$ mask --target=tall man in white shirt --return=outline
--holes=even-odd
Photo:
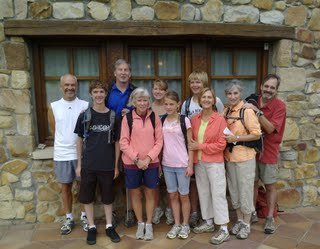
[[[60,77],[60,90],[62,91],[63,97],[59,100],[51,103],[51,109],[49,109],[49,123],[53,124],[54,142],[54,155],[55,173],[57,181],[61,183],[63,204],[64,210],[66,214],[66,219],[60,230],[61,234],[64,235],[69,234],[74,226],[74,222],[72,212],[72,185],[76,178],[77,156],[76,146],[77,135],[73,133],[79,114],[88,108],[88,102],[77,98],[77,91],[78,85],[77,78],[73,75],[67,74]],[[87,220],[85,212],[81,212],[80,223],[84,230],[88,230]]]

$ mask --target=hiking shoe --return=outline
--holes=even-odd
[[[234,225],[230,231],[230,234],[235,235],[237,235],[240,230],[243,223],[242,221],[237,221]]]
[[[239,231],[236,235],[236,238],[241,239],[247,239],[249,235],[251,230],[250,231],[250,226],[246,224],[242,223],[241,226],[240,230]]]
[[[87,232],[88,230],[88,225],[89,227],[88,222],[88,221],[86,216],[82,216],[80,219],[80,226],[81,226],[83,230]]]
[[[62,235],[66,235],[70,233],[74,227],[75,224],[74,221],[69,218],[68,217],[62,226],[60,230],[61,234]]]
[[[127,228],[132,227],[136,225],[136,220],[135,215],[133,210],[128,210],[125,216],[125,221],[124,223]]]
[[[229,240],[230,238],[230,236],[228,232],[223,230],[223,229],[219,228],[221,229],[210,239],[210,243],[215,244],[213,245],[218,245],[224,242]]]
[[[167,234],[166,237],[170,239],[173,239],[177,237],[181,229],[181,226],[179,225],[174,224],[170,230]]]
[[[264,230],[264,232],[267,234],[272,234],[274,233],[276,228],[274,218],[272,217],[268,217],[267,216],[265,225]]]
[[[199,220],[199,216],[198,212],[192,212],[189,219],[189,224],[191,228],[195,228],[198,224]]]
[[[106,236],[108,236],[111,240],[112,242],[116,243],[120,242],[120,237],[116,231],[114,227],[110,227],[106,229]]]
[[[252,211],[251,218],[251,224],[256,223],[260,220],[258,220],[257,212],[255,210],[253,213]]]
[[[144,240],[147,241],[153,240],[153,229],[152,224],[146,224],[145,229],[145,231]]]
[[[171,225],[174,224],[174,218],[173,216],[172,209],[166,208],[165,214],[166,218],[166,223],[167,225]]]
[[[97,232],[96,227],[91,227],[93,228],[89,228],[87,234],[87,241],[86,239],[87,244],[92,245],[96,244],[96,234]]]
[[[152,223],[155,224],[159,224],[160,222],[161,217],[165,214],[164,213],[163,210],[159,207],[158,207],[154,209],[152,219]]]
[[[208,225],[206,221],[205,221],[200,225],[198,226],[193,229],[193,232],[197,234],[211,232],[215,231],[214,230],[214,225],[212,224],[213,225]]]
[[[138,223],[137,231],[136,234],[136,238],[137,240],[144,239],[144,235],[145,225],[142,221],[142,223]]]
[[[178,235],[178,238],[183,239],[187,239],[190,232],[190,226],[187,224],[183,225],[181,225],[181,229]]]

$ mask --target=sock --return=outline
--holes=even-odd
[[[146,225],[145,224],[144,222],[138,222],[138,224]]]
[[[73,216],[72,213],[67,213],[66,216],[67,219],[69,219],[73,220]]]
[[[238,219],[239,222],[243,223],[245,222],[241,219]]]
[[[213,219],[211,217],[210,219],[206,219],[206,223],[209,225],[212,225],[213,223]]]
[[[89,229],[93,228],[97,228],[96,227],[95,225],[91,225],[90,224]]]
[[[152,226],[152,224],[147,224],[146,222],[146,226]]]
[[[106,224],[106,229],[109,229],[107,228],[112,227],[112,224]]]
[[[81,219],[85,217],[86,217],[86,212],[82,212],[81,210]]]
[[[228,231],[228,227],[225,225],[222,226],[221,224],[220,229],[222,229],[224,232],[229,233]]]

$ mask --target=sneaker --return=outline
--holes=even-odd
[[[138,223],[138,226],[136,234],[136,238],[137,240],[144,239],[144,235],[145,225],[142,221],[142,223]]]
[[[181,226],[179,225],[174,224],[170,230],[167,234],[166,237],[170,239],[172,239],[176,238],[181,230]]]
[[[255,210],[253,213],[252,211],[251,218],[251,224],[256,223],[260,220],[258,220],[257,212]]]
[[[153,229],[152,224],[146,224],[145,229],[145,231],[144,240],[147,241],[153,240]]]
[[[187,224],[184,225],[183,226],[182,224],[181,229],[178,235],[178,238],[183,239],[187,239],[189,235],[190,231],[190,226]]]
[[[166,219],[166,223],[167,225],[171,225],[174,224],[174,219],[172,211],[172,209],[167,208],[165,212]]]
[[[94,228],[89,228],[87,234],[87,241],[86,239],[87,244],[92,245],[96,244],[96,234],[97,232],[96,227],[92,227]]]
[[[112,242],[116,243],[120,242],[120,237],[116,231],[114,227],[110,227],[106,229],[106,236],[108,236],[111,240]]]
[[[205,221],[200,225],[198,226],[193,229],[193,232],[197,234],[209,232],[213,232],[214,230],[214,225],[212,224],[213,225],[208,225],[206,221]]]
[[[74,227],[75,224],[74,221],[69,218],[68,217],[62,226],[60,230],[61,234],[62,235],[66,235],[70,233]]]
[[[241,221],[237,221],[234,225],[230,231],[230,234],[235,235],[237,235],[241,228],[241,225],[244,223]]]
[[[158,207],[154,209],[152,219],[152,223],[155,224],[159,224],[160,222],[161,217],[165,214],[164,213],[163,210],[159,207]]]
[[[264,230],[264,232],[267,234],[272,234],[274,233],[276,228],[274,218],[272,217],[268,217],[267,216],[265,225]]]
[[[215,245],[218,245],[224,242],[229,240],[230,238],[230,236],[228,232],[223,230],[224,229],[220,229],[210,240],[210,244],[211,243]]]
[[[236,235],[236,238],[241,239],[247,239],[249,235],[251,230],[250,231],[250,226],[243,223],[242,222],[241,227],[239,231]]]
[[[80,225],[85,232],[89,231],[88,230],[88,225],[89,227],[88,222],[88,221],[86,216],[82,216],[80,219]]]
[[[198,212],[192,212],[189,219],[189,224],[191,228],[195,228],[198,224],[199,220],[199,216]]]
[[[136,225],[136,220],[135,215],[133,210],[128,210],[126,214],[125,215],[125,221],[124,223],[127,228],[132,227]]]

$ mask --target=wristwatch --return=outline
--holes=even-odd
[[[264,115],[263,111],[259,110],[260,111],[256,112],[256,115],[258,118]]]

